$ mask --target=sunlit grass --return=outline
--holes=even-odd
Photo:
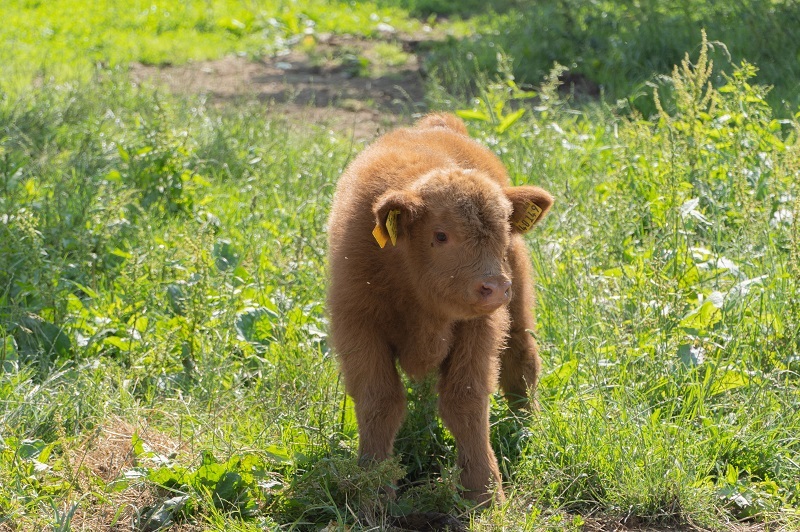
[[[229,54],[238,54],[253,57],[268,56],[289,48],[298,38],[310,33],[346,33],[369,37],[379,34],[379,24],[387,24],[398,31],[412,31],[422,24],[409,18],[405,10],[392,7],[380,7],[371,2],[341,2],[332,7],[328,1],[314,0],[300,3],[273,0],[268,2],[243,2],[230,0],[194,1],[185,2],[173,0],[118,2],[85,2],[78,0],[58,0],[51,2],[33,2],[25,0],[10,0],[0,5],[0,16],[5,22],[0,30],[0,62],[3,66],[0,90],[21,90],[36,79],[61,81],[75,79],[89,80],[98,69],[126,67],[131,62],[150,64],[181,64],[191,60],[213,59]]]

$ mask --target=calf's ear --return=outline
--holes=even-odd
[[[553,198],[547,191],[535,186],[519,186],[517,187],[508,187],[504,189],[505,194],[511,202],[513,206],[513,210],[510,221],[512,230],[518,232],[523,233],[529,230],[543,218],[553,204]]]
[[[375,217],[376,225],[373,231],[373,235],[382,249],[389,240],[395,246],[400,236],[407,234],[414,220],[420,216],[423,210],[423,204],[421,198],[414,193],[406,190],[390,190],[379,197],[373,205],[373,212]]]

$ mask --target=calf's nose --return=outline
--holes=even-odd
[[[483,281],[481,284],[480,291],[481,297],[488,302],[504,302],[509,296],[508,292],[512,284],[511,280],[507,279],[489,279]]]

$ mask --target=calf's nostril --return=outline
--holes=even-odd
[[[480,292],[483,297],[487,297],[487,298],[493,294],[494,290],[492,286],[487,284],[482,284]]]
[[[505,298],[510,298],[510,294],[512,283],[510,280],[505,280],[500,284],[499,289],[500,293],[502,293]]]

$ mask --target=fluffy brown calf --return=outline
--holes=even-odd
[[[522,235],[547,212],[553,201],[547,192],[535,186],[511,187],[505,168],[494,154],[468,137],[464,123],[452,114],[428,115],[412,128],[398,129],[378,139],[349,165],[338,184],[329,221],[329,252],[330,284],[328,300],[332,343],[338,355],[347,393],[353,397],[360,435],[359,455],[364,461],[385,459],[391,455],[394,439],[404,417],[406,400],[397,365],[414,379],[438,371],[439,412],[456,441],[461,478],[467,496],[480,503],[489,501],[493,485],[498,499],[504,498],[497,463],[489,442],[489,396],[499,383],[509,401],[532,401],[540,366],[535,342],[526,329],[533,328],[533,292],[528,254]]]

